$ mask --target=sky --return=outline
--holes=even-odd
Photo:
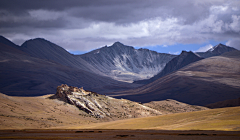
[[[75,54],[79,53],[83,53],[105,46],[109,46],[118,41],[126,45],[138,48],[146,48],[159,52],[166,53],[179,54],[182,50],[203,52],[220,43],[236,48],[240,50],[240,0],[0,0],[0,35],[4,36],[12,41],[17,45],[21,45],[24,41],[35,38],[44,38],[58,45]]]

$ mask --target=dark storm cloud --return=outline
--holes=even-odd
[[[27,11],[40,9],[53,11],[60,12],[66,12],[70,16],[74,16],[80,18],[84,18],[92,20],[103,21],[118,22],[122,23],[135,22],[146,19],[158,17],[160,16],[166,18],[166,17],[175,16],[184,18],[188,22],[192,22],[200,18],[208,15],[208,8],[212,5],[208,2],[203,4],[194,2],[190,0],[183,1],[175,0],[147,0],[149,1],[143,0],[93,0],[89,1],[83,0],[57,0],[59,1],[53,0],[12,0],[10,1],[6,0],[2,0],[0,3],[0,9],[8,11],[17,16],[26,16]]]
[[[210,40],[232,40],[232,42],[237,42],[240,32],[240,4],[239,0],[186,0],[182,1],[178,0],[66,0],[0,0],[0,32],[7,37],[18,42],[22,40],[37,37],[43,37],[60,45],[70,50],[90,50],[105,45],[111,44],[114,40],[118,41],[122,41],[126,44],[139,46],[162,45],[169,45],[179,43],[198,43]]]

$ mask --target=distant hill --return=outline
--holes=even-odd
[[[145,80],[134,81],[134,83],[141,84],[147,84],[152,82],[162,77],[179,69],[189,64],[200,60],[202,59],[204,58],[202,58],[190,51],[191,52],[182,51],[182,53],[168,62],[162,71],[161,71],[156,75],[153,77],[149,79]]]
[[[85,54],[81,55],[78,57],[83,59],[90,64],[96,69],[114,79],[131,82],[135,80],[146,79],[150,78],[151,77],[156,74],[164,68],[167,62],[169,62],[173,57],[174,59],[175,55],[160,53],[146,49],[134,49],[133,47],[127,46],[119,42],[115,42],[112,46],[107,47],[107,46],[97,49]]]
[[[239,52],[233,51],[226,55],[207,58],[190,64],[182,68],[177,71],[160,78],[151,83],[135,89],[113,93],[110,94],[114,97],[124,98],[135,101],[142,102],[158,101],[168,99],[172,99],[193,105],[206,105],[212,103],[229,99],[235,99],[240,97],[240,57]],[[232,52],[235,57],[230,57]]]
[[[211,108],[218,108],[231,107],[240,106],[240,97],[236,99],[224,100],[226,101],[221,101],[214,103],[206,105],[204,106]]]

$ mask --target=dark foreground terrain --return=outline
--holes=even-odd
[[[240,138],[240,132],[238,131],[201,131],[197,130],[187,131],[178,131],[156,130],[69,130],[65,129],[65,130],[61,129],[63,130],[1,130],[0,133],[0,139],[102,139],[106,140],[111,139],[136,139],[140,140],[144,139],[144,140],[148,139],[169,140],[204,140],[227,140],[225,139],[232,140],[239,140]]]

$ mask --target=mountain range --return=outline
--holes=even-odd
[[[231,47],[220,44],[205,52],[188,52],[184,51],[178,56],[169,54],[159,53],[145,49],[135,49],[131,46],[127,46],[119,42],[115,42],[112,46],[106,46],[81,55],[73,55],[61,47],[51,42],[41,38],[32,39],[25,42],[20,46],[16,45],[2,36],[0,36],[0,92],[8,95],[23,96],[35,96],[55,93],[56,87],[62,84],[66,84],[79,87],[102,94],[105,94],[119,98],[124,98],[139,102],[143,102],[158,101],[168,99],[172,99],[190,104],[205,105],[229,99],[237,99],[240,95],[239,60],[240,52]]]

